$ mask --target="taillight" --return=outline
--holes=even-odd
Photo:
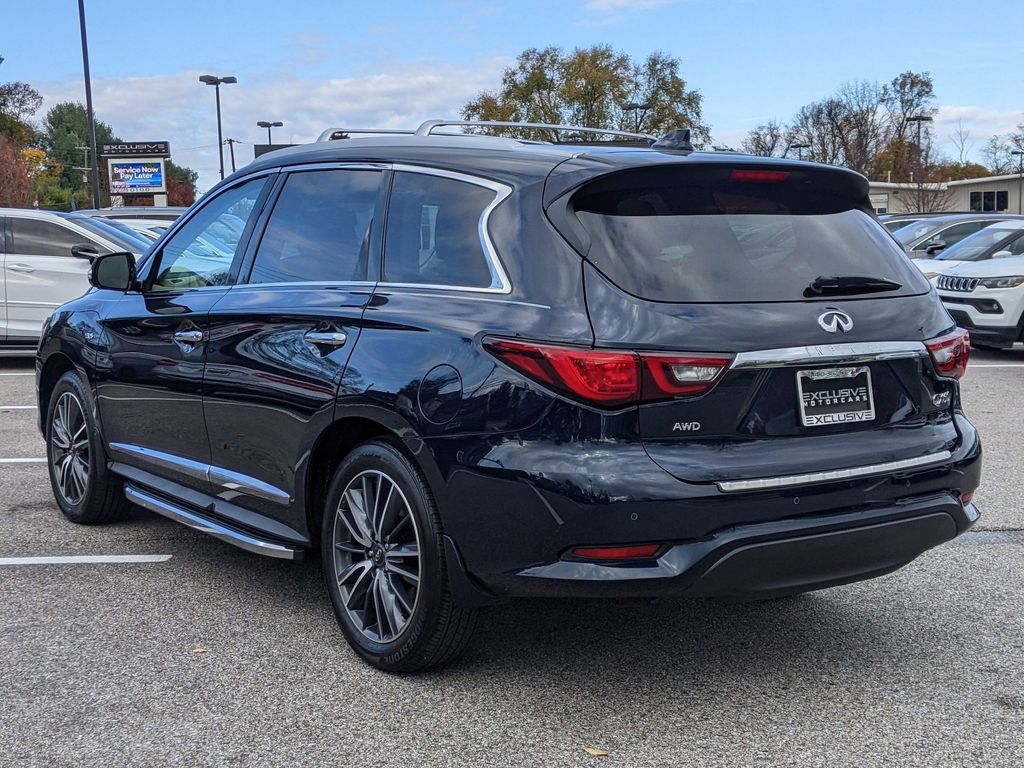
[[[484,344],[485,348],[508,365],[541,383],[592,404],[614,406],[700,395],[711,389],[728,368],[732,357],[724,355],[690,355],[671,353],[639,352],[564,346],[503,339],[488,339]]]
[[[939,375],[947,377],[960,378],[965,374],[970,354],[970,341],[968,331],[958,328],[951,333],[925,342],[933,362],[934,368]]]

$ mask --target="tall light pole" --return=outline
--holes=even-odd
[[[218,145],[220,169],[220,177],[222,181],[225,176],[223,148],[224,142],[222,133],[221,112],[219,92],[219,88],[221,84],[232,84],[237,83],[237,78],[233,76],[220,77],[211,75],[203,75],[198,79],[201,83],[214,86],[216,94],[216,104],[218,135]]]
[[[236,172],[234,144],[238,141],[232,138],[226,138],[225,141],[230,147],[231,167],[232,173]]]
[[[78,0],[80,26],[87,114],[89,137],[89,145],[91,152],[91,160],[90,164],[91,172],[93,206],[97,208],[101,207],[100,195],[98,160],[94,113],[92,100],[91,83],[85,15],[84,0]]]
[[[798,152],[798,159],[802,161],[802,150],[811,148],[811,145],[809,143],[800,142],[798,143],[793,143],[789,145],[788,149],[796,149]]]
[[[641,110],[645,113],[654,106],[650,103],[627,102],[620,105],[623,110],[634,112],[634,132],[639,133],[639,128],[643,118],[640,114]]]
[[[272,145],[272,138],[271,129],[275,127],[282,127],[284,124],[280,121],[276,121],[272,122],[268,121],[258,121],[257,124],[258,127],[267,129],[268,137],[268,145]]]
[[[1012,150],[1011,155],[1017,156],[1019,164],[1018,171],[1018,214],[1024,213],[1024,150]]]
[[[918,115],[907,118],[907,123],[917,123],[917,169],[916,174],[917,178],[918,196],[917,205],[919,212],[923,212],[924,204],[923,186],[924,182],[923,148],[922,145],[922,124],[926,122],[933,122],[933,117],[926,115]]]

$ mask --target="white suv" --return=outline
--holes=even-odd
[[[973,347],[1006,348],[1021,340],[1024,329],[1024,256],[1008,256],[961,264],[936,278],[936,287],[941,300],[958,325],[969,330]]]

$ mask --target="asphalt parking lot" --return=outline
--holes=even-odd
[[[474,643],[459,663],[443,671],[400,679],[373,670],[355,659],[337,630],[316,563],[288,564],[251,555],[140,510],[116,526],[85,528],[64,521],[52,500],[36,420],[29,361],[0,362],[0,766],[366,765],[600,766],[1018,766],[1024,763],[1024,443],[1024,348],[1010,353],[975,353],[963,388],[967,411],[981,430],[987,453],[983,485],[975,498],[984,515],[975,530],[886,578],[774,603],[728,604],[670,599],[651,601],[518,601],[486,610]],[[3,559],[83,555],[167,555],[144,562],[5,564]],[[602,757],[588,755],[585,746],[608,752]]]

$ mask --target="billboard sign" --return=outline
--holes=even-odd
[[[108,159],[108,174],[110,191],[111,195],[121,195],[166,193],[165,163],[163,157],[139,159]]]

